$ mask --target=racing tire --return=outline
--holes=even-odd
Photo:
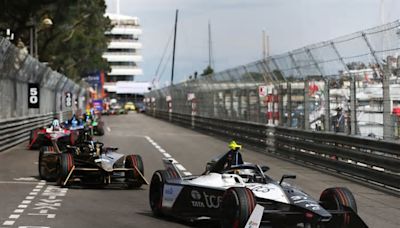
[[[127,155],[125,161],[125,168],[133,168],[133,170],[125,171],[125,176],[128,187],[129,188],[137,188],[141,187],[144,183],[144,181],[142,175],[144,175],[144,168],[141,156],[139,155]],[[138,170],[139,171],[141,172],[139,174]]]
[[[222,197],[222,201],[220,209],[221,217],[221,228],[244,228],[248,220],[256,205],[256,201],[255,197],[253,193],[250,189],[241,187],[232,187],[227,190]]]
[[[58,173],[57,168],[58,157],[56,152],[55,151],[54,147],[50,146],[42,146],[39,151],[38,166],[38,170],[40,179],[52,182],[57,180]]]
[[[69,153],[62,153],[60,157],[59,168],[59,174],[57,182],[58,185],[62,186],[68,186],[69,184],[69,182],[68,182],[64,185],[63,184],[68,176],[71,170],[74,165],[74,162],[73,155]]]
[[[348,207],[352,209],[357,214],[357,205],[354,197],[350,190],[346,188],[342,187],[335,187],[326,189],[322,192],[320,196],[320,200],[322,204],[326,210],[332,210],[343,211],[346,209],[343,207]],[[339,227],[341,228],[350,227],[351,221],[351,215],[348,213],[344,213],[344,214],[333,218],[328,227]]]
[[[150,183],[149,196],[149,200],[150,206],[154,216],[159,217],[163,216],[162,208],[162,204],[164,187],[165,182],[167,174],[165,170],[157,170],[159,171],[155,171],[153,175]]]

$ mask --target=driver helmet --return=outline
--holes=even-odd
[[[58,119],[54,119],[52,122],[52,126],[53,130],[59,130],[60,128],[60,124]]]
[[[235,143],[237,142],[233,140],[233,141],[230,142],[228,146],[231,150],[237,150],[242,148],[242,145]]]
[[[71,119],[71,123],[72,127],[77,127],[78,123],[78,121],[74,113]]]

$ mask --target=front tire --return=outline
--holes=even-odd
[[[40,148],[38,162],[38,170],[40,179],[48,181],[56,181],[57,179],[58,173],[57,168],[58,158],[57,154],[52,146],[44,146]]]
[[[256,201],[253,193],[250,189],[246,188],[238,187],[232,187],[227,190],[223,196],[222,203],[220,208],[221,214],[221,228],[241,228],[245,227],[246,223],[254,209],[256,205]]]
[[[69,185],[68,182],[64,185],[64,183],[72,169],[74,165],[74,160],[72,154],[68,153],[62,153],[60,157],[59,168],[59,170],[58,185],[63,186],[67,186]]]
[[[334,188],[330,188],[326,189],[321,193],[320,200],[325,209],[330,210],[345,211],[345,207],[350,207],[353,211],[357,213],[357,207],[355,199],[353,195],[349,189],[342,187],[336,187]],[[345,213],[342,215],[337,217],[333,217],[329,227],[339,227],[341,228],[350,227],[351,221],[351,217],[349,213]]]
[[[163,191],[166,178],[166,171],[162,170],[158,170],[153,174],[150,185],[149,196],[149,200],[151,209],[153,213],[156,217],[160,217],[163,216],[162,209]]]
[[[142,175],[144,175],[144,168],[141,156],[139,155],[127,155],[126,157],[125,164],[125,168],[134,169],[125,172],[125,176],[128,187],[129,188],[137,188],[141,187],[144,183],[144,181]]]

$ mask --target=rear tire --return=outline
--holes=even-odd
[[[149,200],[151,209],[154,215],[154,216],[159,217],[163,216],[162,209],[163,190],[166,178],[166,171],[162,170],[158,170],[153,174],[150,185],[149,196]]]
[[[144,183],[144,181],[141,175],[141,174],[144,175],[144,169],[142,159],[140,155],[127,155],[126,157],[125,164],[125,168],[133,168],[133,170],[125,171],[125,176],[128,187],[129,188],[137,188],[141,187]],[[139,169],[140,173],[138,171]]]
[[[343,211],[346,209],[343,207],[350,207],[353,211],[357,213],[357,207],[355,199],[353,195],[349,189],[342,187],[336,187],[334,188],[330,188],[326,189],[321,193],[320,200],[325,209],[330,210],[334,210]],[[351,215],[347,213],[340,216],[333,218],[332,217],[333,221],[329,223],[334,227],[338,227],[342,228],[347,227],[351,224]]]
[[[69,174],[71,170],[74,165],[74,160],[72,154],[68,153],[62,153],[60,157],[59,168],[59,170],[58,185],[62,186]],[[63,186],[68,186],[69,185],[68,183],[70,182],[68,182]]]
[[[221,216],[221,228],[241,228],[245,227],[246,223],[254,209],[256,205],[256,200],[253,193],[250,189],[241,187],[232,187],[227,190],[223,196],[222,203],[220,208]]]
[[[57,180],[58,173],[57,169],[58,165],[58,158],[57,154],[52,146],[42,146],[39,151],[38,166],[38,170],[40,179],[53,182]]]

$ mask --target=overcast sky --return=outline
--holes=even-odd
[[[278,54],[310,44],[330,39],[379,25],[382,20],[380,2],[384,1],[384,21],[389,22],[400,19],[400,0],[394,0],[120,0],[120,14],[139,17],[143,32],[141,39],[143,46],[142,52],[144,60],[141,64],[145,75],[136,78],[137,81],[152,81],[166,44],[173,31],[175,10],[179,8],[179,13],[174,84],[184,80],[195,71],[201,72],[208,64],[208,21],[211,22],[213,54],[216,72],[258,60],[262,58],[262,33],[264,29],[269,36],[271,54]],[[171,79],[171,59],[160,77],[160,85]],[[108,13],[116,13],[116,0],[106,0]],[[172,54],[172,43],[171,41],[166,58]]]

